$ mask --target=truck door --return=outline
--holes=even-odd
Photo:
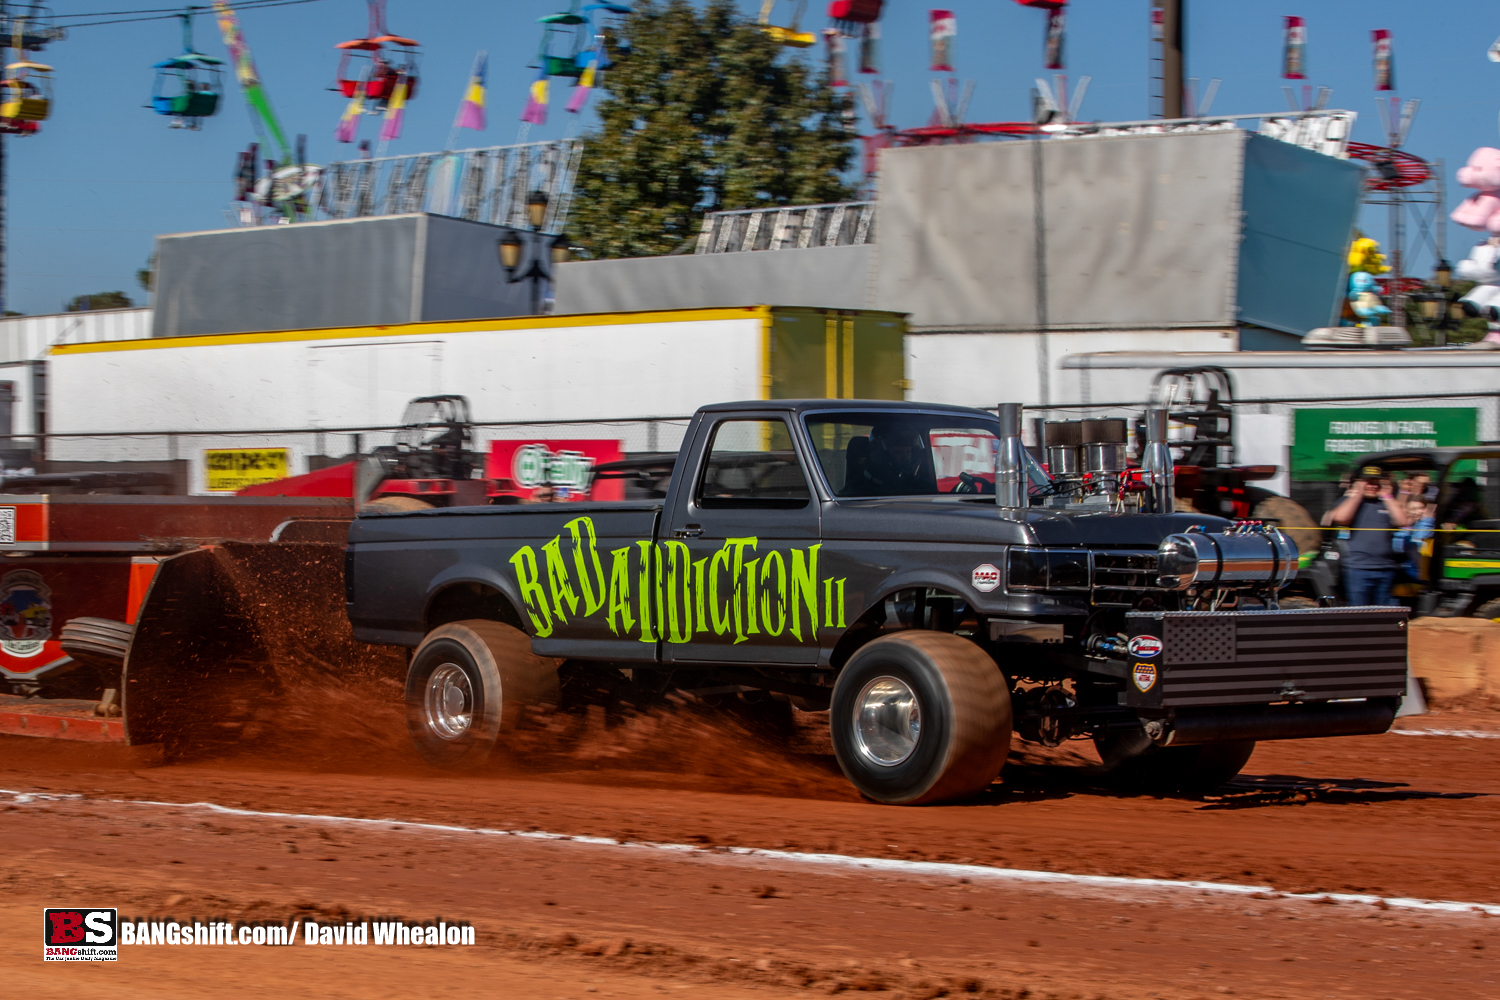
[[[814,629],[820,520],[805,462],[783,414],[709,413],[699,426],[691,458],[679,474],[660,537],[659,628],[665,662],[816,664],[819,651]]]

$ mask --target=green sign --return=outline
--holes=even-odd
[[[1403,449],[1475,445],[1477,441],[1478,409],[1471,407],[1414,407],[1410,408],[1304,408],[1295,411],[1294,439],[1291,451],[1291,479],[1303,481],[1336,481],[1346,474],[1359,455]]]

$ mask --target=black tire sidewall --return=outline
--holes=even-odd
[[[473,649],[458,636],[444,635],[423,643],[414,656],[408,672],[406,688],[406,704],[408,728],[416,750],[423,759],[440,766],[459,767],[476,765],[488,757],[498,739],[498,726],[489,725],[490,718],[498,716],[500,692],[497,685],[490,682]],[[473,696],[473,723],[468,731],[456,739],[446,739],[431,731],[426,720],[425,702],[427,685],[434,671],[444,663],[452,663],[467,674]]]
[[[920,799],[942,776],[948,765],[952,742],[953,708],[951,695],[936,665],[920,650],[905,643],[877,643],[858,651],[840,674],[835,685],[830,712],[830,727],[835,754],[847,778],[867,797],[887,804],[902,804]],[[877,765],[860,750],[855,730],[854,713],[859,694],[869,682],[886,675],[905,683],[918,699],[921,729],[917,744],[911,756],[897,765]]]

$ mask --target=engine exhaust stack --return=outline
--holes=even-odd
[[[1145,417],[1148,443],[1143,456],[1142,466],[1150,475],[1151,491],[1154,513],[1171,513],[1174,508],[1174,491],[1175,479],[1173,458],[1167,441],[1168,411],[1163,408],[1148,408]]]
[[[1000,431],[996,461],[996,505],[1003,508],[1026,508],[1028,504],[1024,451],[1021,435],[1023,406],[1019,403],[1003,403],[998,406]]]

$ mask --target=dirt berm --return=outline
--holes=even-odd
[[[1425,692],[1431,703],[1439,707],[1493,704],[1500,704],[1500,623],[1486,619],[1458,618],[1445,619],[1428,617],[1412,620],[1409,644],[1409,661],[1412,674],[1421,680]]]

